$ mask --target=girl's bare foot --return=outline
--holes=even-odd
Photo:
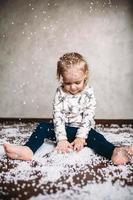
[[[111,157],[112,162],[116,165],[120,165],[128,163],[130,161],[130,157],[128,153],[125,148],[121,147],[116,147],[113,152],[112,159]]]
[[[12,145],[8,143],[7,143],[3,145],[4,147],[5,152],[8,157],[12,159],[23,160],[32,160],[33,154],[33,153],[29,147],[25,146],[18,146]]]

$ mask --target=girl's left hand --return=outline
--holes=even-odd
[[[83,148],[86,143],[85,139],[84,138],[80,138],[78,137],[71,143],[73,147],[73,150],[78,152],[83,149]]]

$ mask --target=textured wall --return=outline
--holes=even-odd
[[[0,117],[51,117],[52,109],[52,101],[57,84],[55,72],[57,59],[65,52],[76,51],[84,55],[89,63],[91,72],[90,81],[94,88],[97,100],[96,118],[133,118],[133,97],[132,93],[133,89],[133,71],[132,67],[133,57],[133,39],[132,35],[133,31],[131,1],[125,0],[101,0],[97,1],[83,0],[35,0],[1,0],[0,3]]]

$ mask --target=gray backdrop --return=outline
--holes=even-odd
[[[132,93],[133,89],[133,71],[132,67],[133,59],[133,40],[132,5],[132,1],[126,0],[100,0],[52,0],[1,0],[0,3],[0,117],[52,117],[52,101],[57,84],[56,75],[56,63],[59,57],[66,52],[76,51],[84,55],[90,66],[90,84],[94,87],[97,103],[96,118],[109,118],[113,119],[122,118],[133,119],[133,97]]]

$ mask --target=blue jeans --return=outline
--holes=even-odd
[[[36,128],[33,132],[29,139],[26,143],[25,146],[27,146],[35,153],[40,146],[44,143],[44,139],[49,139],[53,141],[56,141],[53,123],[41,122]],[[106,159],[111,159],[115,146],[111,143],[106,140],[105,137],[93,129],[91,129],[88,134],[88,138],[86,140],[87,145],[86,146],[92,149],[96,153],[102,156],[108,158]],[[66,126],[66,130],[67,136],[69,142],[73,142],[76,136],[77,130],[78,128]]]

